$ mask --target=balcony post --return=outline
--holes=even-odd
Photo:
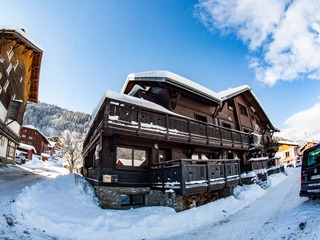
[[[230,131],[231,135],[230,133],[231,137],[232,147],[234,147],[233,133],[233,130],[231,128]]]
[[[139,107],[138,110],[137,116],[138,124],[137,135],[140,135],[141,133],[142,118],[141,107]]]
[[[227,164],[226,160],[223,160],[224,168],[225,185],[226,187],[228,183],[227,168]]]
[[[205,132],[207,140],[207,144],[208,146],[210,142],[209,139],[208,129],[208,125],[206,122],[205,127]]]
[[[169,123],[169,118],[168,114],[165,115],[165,120],[166,132],[166,136],[165,137],[167,141],[169,138],[169,126],[170,128]]]
[[[188,125],[187,123],[188,127],[189,138],[189,142],[191,142],[191,123],[189,118],[187,121]]]
[[[104,126],[102,127],[106,128],[107,128],[107,127],[109,123],[110,107],[110,100],[108,99],[107,98],[105,107],[104,112],[104,118],[103,116],[104,122]]]
[[[180,183],[181,195],[184,196],[186,195],[186,190],[185,175],[185,162],[182,160],[180,160]]]
[[[222,128],[220,126],[218,127],[219,131],[220,145],[223,146],[222,133]]]
[[[211,177],[210,170],[211,164],[210,166],[209,161],[207,161],[206,164],[207,179],[207,183],[208,185],[207,190],[209,193],[209,188],[211,184]]]

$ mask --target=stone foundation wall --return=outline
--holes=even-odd
[[[157,190],[152,190],[148,196],[147,195],[148,199],[149,206],[164,206],[171,207],[177,211],[177,212],[182,211],[186,209],[183,204],[183,197],[179,195],[175,195],[177,194],[173,191],[171,191],[169,190],[164,192]]]
[[[186,209],[183,205],[183,197],[177,194],[173,191],[168,191],[164,192],[156,190],[152,190],[148,187],[117,187],[99,186],[95,186],[96,195],[100,202],[100,207],[102,208],[121,209],[121,194],[145,194],[145,206],[166,206],[174,208],[177,211],[181,211]]]

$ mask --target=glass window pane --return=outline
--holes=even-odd
[[[129,148],[119,147],[117,149],[117,160],[116,164],[120,166],[132,166],[132,149]]]
[[[147,166],[146,165],[146,151],[142,150],[134,150],[134,166],[141,167]]]
[[[124,205],[130,205],[130,199],[129,195],[125,194],[121,194],[121,204]]]
[[[134,194],[133,196],[132,194],[133,205],[144,205],[144,195],[142,194]]]

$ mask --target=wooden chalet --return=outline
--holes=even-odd
[[[11,26],[2,26],[0,29],[0,114],[0,161],[14,163],[15,153],[16,148],[19,144],[20,140],[19,133],[26,105],[28,101],[33,102],[38,102],[38,95],[40,71],[43,51],[37,44],[28,37],[23,29]]]
[[[248,169],[249,159],[255,157],[272,157],[277,150],[272,139],[272,134],[277,130],[272,124],[263,108],[249,86],[242,86],[217,93],[178,75],[167,71],[153,71],[132,74],[128,76],[121,93],[107,91],[101,100],[93,115],[91,125],[85,140],[83,150],[83,174],[95,187],[102,206],[117,208],[129,205],[169,205],[180,211],[187,207],[186,199],[192,199],[199,202],[205,194],[208,201],[218,191],[230,189],[240,182],[241,169]]]

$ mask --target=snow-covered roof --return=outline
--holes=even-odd
[[[218,97],[223,101],[227,99],[231,98],[240,94],[246,91],[251,91],[251,88],[247,85],[243,85],[238,87],[232,88],[230,88],[226,90],[222,91],[218,93],[217,94]]]
[[[125,103],[137,105],[142,107],[148,109],[155,111],[169,114],[186,118],[185,117],[171,111],[155,103],[145,100],[144,99],[131,96],[124,94],[118,93],[111,91],[106,91],[106,92],[102,97],[98,105],[92,114],[92,116],[90,124],[90,126],[95,119],[106,98],[113,100],[118,101]]]
[[[288,145],[298,146],[300,144],[296,142],[286,141],[280,141],[282,140],[278,141],[279,144]]]
[[[50,142],[46,136],[42,133],[35,127],[32,125],[23,125],[22,128],[26,128],[31,129],[36,131],[41,134],[43,138],[47,140],[47,141],[50,146]]]
[[[19,148],[27,151],[33,150],[34,153],[38,153],[37,152],[34,146],[23,143],[19,143]]]
[[[0,32],[11,32],[19,36],[20,39],[24,40],[24,42],[28,43],[35,49],[41,52],[43,52],[43,49],[37,44],[27,35],[23,29],[16,26],[6,25],[2,26],[0,26]]]
[[[188,91],[201,96],[205,98],[218,103],[221,104],[221,101],[217,93],[205,87],[190,80],[186,78],[176,74],[169,71],[162,70],[159,70],[155,71],[150,71],[138,73],[133,73],[129,74],[123,87],[121,93],[124,93],[128,83],[131,81],[149,81],[166,82],[184,89]]]

